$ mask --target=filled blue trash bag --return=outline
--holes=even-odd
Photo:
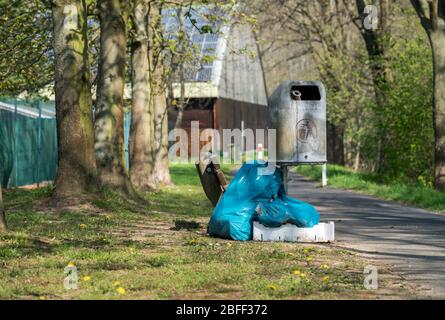
[[[260,201],[267,201],[272,197],[277,195],[281,182],[280,175],[278,171],[270,175],[262,175],[258,173],[259,168],[263,168],[267,167],[267,163],[253,162],[255,163],[247,163],[242,166],[217,204],[213,211],[208,230],[210,235],[237,240],[248,240],[252,239],[252,227],[255,216],[255,209]]]
[[[247,163],[242,166],[219,201],[212,214],[209,224],[209,234],[213,236],[243,241],[252,239],[252,231],[253,221],[257,220],[266,226],[272,227],[276,227],[286,223],[292,223],[300,227],[311,227],[319,222],[319,214],[311,205],[286,196],[282,179],[282,172],[277,168],[269,174],[262,174],[268,165],[267,162],[255,162],[251,163]]]
[[[298,227],[312,227],[319,223],[319,215],[315,208],[309,204],[284,195],[272,201],[263,203],[259,203],[256,209],[257,219],[260,223],[268,227],[278,227],[284,224],[288,223],[296,225]]]

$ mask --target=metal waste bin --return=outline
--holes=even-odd
[[[268,129],[276,129],[276,163],[284,166],[289,165],[294,165],[302,163],[326,163],[326,94],[324,85],[318,81],[286,81],[279,85],[268,100]]]

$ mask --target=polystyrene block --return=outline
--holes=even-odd
[[[277,241],[300,242],[330,242],[335,240],[335,227],[334,222],[320,223],[310,228],[300,228],[291,224],[285,224],[276,228],[270,228],[263,225],[256,221],[254,221],[253,228],[253,240],[258,241]]]

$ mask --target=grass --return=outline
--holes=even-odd
[[[430,210],[445,213],[445,192],[435,190],[431,187],[420,184],[412,184],[395,181],[388,183],[380,181],[376,175],[365,173],[357,173],[350,169],[336,165],[328,165],[327,171],[328,179],[328,185],[337,188],[352,190],[375,196],[382,199],[392,200]],[[314,180],[321,182],[321,166],[317,165],[295,167],[295,171]]]
[[[412,295],[399,278],[383,267],[380,272],[380,290],[368,291],[363,288],[363,268],[369,262],[349,251],[330,245],[309,245],[286,243],[237,242],[213,238],[206,235],[206,227],[212,209],[202,190],[193,166],[173,165],[171,171],[175,186],[164,188],[160,192],[147,195],[150,205],[146,208],[136,208],[112,193],[105,194],[102,198],[73,207],[55,209],[47,206],[47,199],[50,195],[51,188],[31,190],[5,190],[5,199],[11,232],[0,236],[0,299],[201,299],[280,299],[321,298],[331,299],[349,298],[404,297]],[[63,287],[66,266],[76,266],[78,275],[78,289],[67,290]]]

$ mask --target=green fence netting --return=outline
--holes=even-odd
[[[57,170],[57,140],[56,121],[54,115],[54,108],[52,104],[39,101],[29,101],[4,98],[0,100],[0,174],[1,182],[3,187],[13,187],[37,184],[41,182],[54,180]]]

